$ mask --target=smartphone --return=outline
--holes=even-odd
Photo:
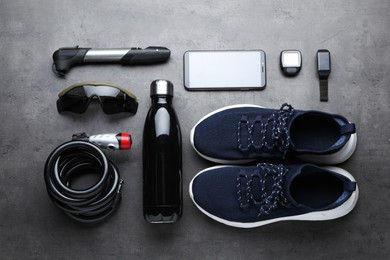
[[[264,51],[260,50],[242,50],[236,51],[230,50],[224,51],[188,51],[184,53],[184,85],[187,90],[260,90],[265,88],[266,84],[266,57]]]

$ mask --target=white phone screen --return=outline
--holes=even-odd
[[[187,89],[241,89],[264,88],[266,83],[265,74],[265,55],[263,51],[257,50],[253,51],[189,51],[185,53],[184,58],[185,67],[184,76],[184,82]]]

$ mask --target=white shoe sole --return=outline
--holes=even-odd
[[[354,152],[356,148],[357,142],[357,137],[356,133],[351,134],[350,138],[346,144],[338,151],[334,153],[330,154],[322,155],[317,155],[311,154],[296,156],[299,158],[308,162],[313,163],[328,165],[338,164],[345,161],[351,157]],[[259,159],[260,158],[251,159],[229,160],[215,158],[207,156],[203,154],[197,150],[194,144],[194,135],[196,127],[204,120],[209,117],[217,113],[225,110],[234,108],[247,107],[263,108],[265,107],[248,104],[238,104],[224,107],[214,111],[201,118],[191,130],[190,135],[190,140],[191,144],[194,149],[199,155],[207,160],[221,164],[243,164],[251,162]]]
[[[329,210],[312,212],[304,214],[285,217],[276,218],[262,221],[246,223],[241,222],[237,222],[226,220],[211,214],[205,210],[195,202],[194,196],[192,190],[193,180],[199,175],[208,170],[226,167],[240,167],[238,166],[215,166],[203,170],[196,175],[191,181],[189,185],[189,194],[192,200],[198,209],[206,215],[211,218],[223,224],[235,227],[242,228],[251,228],[258,227],[276,222],[292,220],[299,221],[321,221],[335,219],[344,216],[353,210],[357,202],[359,193],[358,187],[356,184],[356,190],[352,194],[348,200],[341,205],[336,208]],[[331,166],[327,166],[322,168],[324,168],[337,173],[344,176],[355,183],[354,177],[350,173],[345,170],[338,167]]]

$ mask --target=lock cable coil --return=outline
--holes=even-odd
[[[101,149],[96,145],[90,142],[81,140],[72,140],[59,146],[51,153],[46,162],[44,172],[44,177],[48,193],[53,202],[70,217],[79,222],[88,223],[95,223],[104,220],[114,212],[119,205],[121,200],[121,188],[123,181],[120,177],[119,171],[112,161],[109,160]],[[100,177],[98,181],[90,187],[85,189],[78,189],[72,188],[72,179],[83,174],[98,174]]]

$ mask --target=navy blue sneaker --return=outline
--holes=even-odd
[[[189,190],[190,196],[195,204],[204,214],[221,223],[235,227],[248,228],[256,227],[280,221],[295,220],[322,221],[341,217],[349,213],[355,207],[358,197],[358,188],[354,178],[346,171],[337,167],[318,167],[310,164],[300,165],[286,165],[260,164],[256,166],[217,166],[206,169],[197,174],[190,183]]]
[[[348,159],[354,152],[357,140],[355,126],[342,116],[316,111],[307,111],[295,110],[292,106],[285,104],[279,109],[268,109],[253,105],[235,105],[222,108],[211,113],[202,118],[194,127],[191,132],[191,143],[199,155],[211,161],[224,164],[239,164],[263,158],[286,158],[297,157],[309,162],[330,165],[340,163]]]

